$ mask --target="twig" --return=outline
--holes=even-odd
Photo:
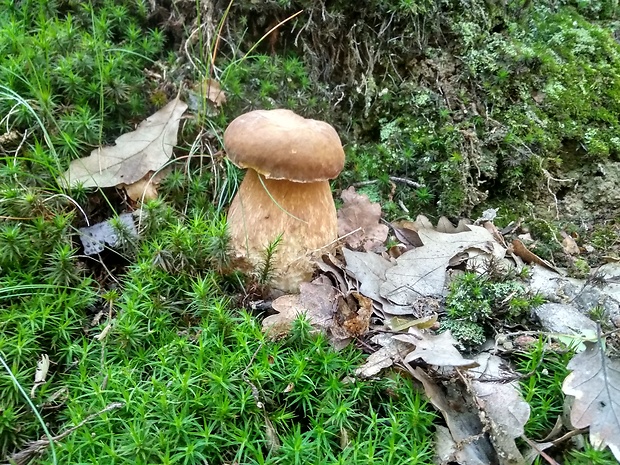
[[[29,462],[33,455],[41,453],[43,449],[47,448],[50,443],[50,439],[46,438],[28,443],[25,448],[20,451],[13,454],[9,457],[9,463],[14,463],[18,465],[22,465]],[[100,411],[89,415],[83,420],[75,426],[51,438],[53,442],[57,442],[63,439],[70,434],[75,431],[94,418],[112,410],[114,410],[122,407],[126,404],[119,402],[115,402],[108,405]]]
[[[420,188],[425,187],[425,185],[406,178],[399,177],[393,176],[389,176],[389,180],[396,183],[406,184],[407,185],[416,188]],[[375,184],[380,180],[370,180],[368,181],[363,181],[353,184],[354,187],[358,187]]]
[[[534,442],[528,438],[524,435],[523,436],[522,434],[521,439],[528,443],[529,446],[531,447],[542,457],[551,465],[559,465],[559,463],[552,458],[547,454]]]

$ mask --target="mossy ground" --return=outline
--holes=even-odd
[[[552,194],[566,196],[565,171],[620,162],[617,97],[620,73],[620,48],[615,40],[616,12],[613,2],[496,3],[491,2],[335,1],[328,6],[310,1],[234,2],[228,15],[222,2],[186,6],[115,1],[18,3],[3,0],[0,7],[0,352],[18,383],[30,390],[38,361],[44,353],[52,360],[46,382],[33,391],[32,400],[55,435],[95,415],[57,444],[58,463],[308,463],[431,463],[434,413],[406,378],[361,382],[347,378],[364,357],[355,347],[336,353],[301,320],[289,338],[277,342],[264,339],[255,315],[240,309],[241,278],[228,269],[224,211],[238,182],[238,171],[217,158],[223,127],[239,113],[256,108],[286,107],[334,123],[346,144],[348,165],[335,189],[360,181],[376,181],[369,188],[392,218],[420,213],[462,215],[493,202],[534,206],[526,211],[507,210],[506,215],[530,214]],[[81,255],[76,228],[136,207],[118,191],[63,190],[55,181],[70,162],[129,129],[180,91],[193,88],[208,76],[219,80],[229,100],[221,109],[199,105],[183,125],[177,154],[184,156],[161,186],[160,199],[146,204],[141,241],[126,237],[122,248],[94,258]],[[0,373],[0,457],[4,457],[43,435],[42,427],[6,372]],[[608,222],[584,233],[600,255],[617,253],[617,209],[607,206]],[[538,419],[560,406],[557,381],[536,407]],[[574,453],[570,463],[612,463],[589,450]],[[564,224],[549,230],[532,221],[532,233],[557,237]],[[545,391],[549,379],[536,377],[528,392]],[[425,186],[396,185],[389,176],[404,177]],[[270,34],[266,32],[301,9],[305,11]],[[49,448],[35,462],[53,463]],[[531,428],[539,435],[550,426],[543,422]],[[216,31],[222,32],[217,51],[213,46]]]

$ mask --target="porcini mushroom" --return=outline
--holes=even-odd
[[[336,211],[328,180],[337,177],[344,165],[344,151],[339,137],[334,128],[327,123],[302,117],[289,110],[278,109],[253,111],[237,117],[227,128],[224,135],[224,145],[229,159],[239,167],[248,169],[228,212],[228,223],[232,247],[238,257],[242,257],[248,269],[255,269],[264,259],[264,249],[281,234],[282,239],[277,249],[274,263],[276,274],[271,284],[273,288],[288,292],[297,292],[300,283],[311,278],[313,267],[310,260],[312,252],[330,246],[337,238],[337,222]]]

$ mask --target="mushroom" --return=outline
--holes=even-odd
[[[298,292],[300,283],[310,279],[313,271],[311,260],[312,252],[329,248],[337,238],[337,223],[336,210],[328,180],[336,177],[344,167],[344,152],[339,136],[331,125],[324,122],[304,118],[289,110],[277,109],[253,111],[240,116],[230,123],[224,134],[224,146],[230,160],[239,167],[248,169],[228,212],[228,223],[232,247],[237,258],[242,260],[245,271],[255,270],[263,262],[266,247],[282,234],[282,239],[277,248],[273,263],[276,273],[270,287],[286,292]]]

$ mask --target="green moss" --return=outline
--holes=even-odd
[[[528,294],[524,285],[509,276],[501,276],[493,277],[490,269],[487,275],[479,275],[474,272],[466,272],[457,276],[451,283],[446,300],[447,318],[441,322],[442,329],[451,329],[453,334],[464,346],[469,347],[484,342],[485,329],[490,328],[491,324],[501,319],[502,322],[515,323],[528,313],[530,309],[544,302],[540,296]]]
[[[0,78],[1,87],[0,114],[11,115],[12,128],[19,131],[35,130],[40,138],[40,124],[46,128],[60,155],[64,157],[75,157],[84,151],[121,130],[131,127],[131,119],[142,116],[147,110],[148,98],[138,96],[147,92],[148,86],[143,70],[162,51],[164,36],[159,30],[146,30],[147,6],[140,1],[126,5],[109,0],[70,4],[32,2],[30,6],[24,8],[6,0],[0,10]]]

